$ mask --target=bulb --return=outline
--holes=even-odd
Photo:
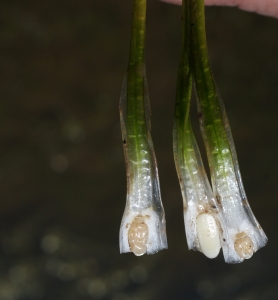
[[[128,238],[130,249],[136,256],[140,256],[146,253],[147,249],[148,234],[149,234],[148,230],[148,226],[144,223],[144,218],[140,215],[135,217],[132,223],[128,232]]]
[[[244,259],[248,259],[252,257],[254,250],[254,246],[252,240],[243,232],[240,233],[236,235],[236,239],[234,243],[234,246],[235,250],[240,257]]]
[[[214,217],[211,214],[205,213],[201,214],[200,213],[196,220],[196,225],[197,233],[201,249],[204,255],[208,257],[209,258],[215,258],[219,253],[221,247],[220,242],[219,233],[219,229]]]

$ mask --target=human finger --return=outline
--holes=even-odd
[[[249,11],[268,16],[270,16],[278,18],[278,0],[205,0],[205,5],[209,5],[230,6],[237,7],[243,10]],[[182,2],[182,0],[160,0],[162,1],[174,4],[176,4],[180,5]]]

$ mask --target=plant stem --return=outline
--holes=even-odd
[[[148,143],[147,128],[145,112],[145,76],[145,38],[146,16],[146,0],[134,0],[133,15],[130,49],[129,60],[127,74],[127,115],[126,122],[128,141],[131,144],[129,149],[134,148],[133,154],[131,159],[138,162],[142,160],[142,156],[141,152],[142,148],[148,148]]]
[[[218,93],[216,85],[212,74],[208,56],[205,27],[204,0],[183,0],[190,1],[192,35],[192,51],[193,71],[198,99],[197,100],[198,105],[200,126],[205,144],[210,167],[213,191],[216,199],[220,206],[223,213],[223,218],[222,229],[225,242],[222,245],[225,261],[229,263],[237,263],[249,258],[260,248],[266,244],[267,239],[260,225],[253,214],[246,197],[240,174],[235,148],[229,124],[223,103]]]
[[[176,93],[175,115],[174,134],[174,150],[175,162],[183,196],[184,202],[184,206],[187,206],[186,198],[185,175],[183,169],[186,168],[187,174],[192,174],[192,164],[188,163],[191,161],[196,161],[192,143],[192,135],[193,135],[189,116],[192,91],[192,82],[191,59],[191,38],[190,18],[189,1],[183,1],[182,10],[182,46],[178,74]]]
[[[224,161],[232,163],[232,156],[229,142],[226,131],[226,127],[229,127],[228,122],[225,118],[225,112],[220,100],[212,73],[208,55],[206,38],[204,8],[204,0],[189,0],[191,3],[191,12],[192,40],[193,44],[192,53],[194,74],[200,112],[199,117],[201,123],[201,127],[206,146],[211,173],[213,187],[215,187],[215,177],[221,177],[225,176],[227,170]]]
[[[122,134],[124,147],[127,177],[127,194],[126,205],[120,228],[120,252],[123,253],[132,251],[135,255],[152,254],[167,247],[166,226],[163,206],[161,200],[159,180],[156,160],[150,132],[150,109],[145,69],[145,48],[146,14],[146,0],[134,0],[130,52],[127,73],[123,86],[120,102],[120,113]]]

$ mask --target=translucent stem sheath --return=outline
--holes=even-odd
[[[132,27],[129,59],[127,75],[124,81],[120,102],[120,112],[122,133],[125,156],[127,176],[127,195],[126,206],[120,229],[120,253],[133,251],[138,256],[146,253],[151,254],[168,247],[167,246],[164,211],[161,200],[159,183],[156,160],[150,133],[150,111],[148,93],[145,71],[145,35],[146,13],[146,0],[134,0]]]
[[[213,197],[213,194],[205,172],[197,144],[193,133],[189,116],[192,90],[191,50],[191,28],[189,2],[184,0],[182,8],[183,12],[182,41],[182,47],[178,75],[176,97],[174,132],[174,153],[176,168],[178,175],[182,193],[184,206],[184,218],[188,247],[201,252],[208,256],[206,252],[206,247],[202,246],[202,241],[198,235],[197,217],[203,214],[203,217],[210,216],[216,220],[217,227],[220,225],[218,205]],[[218,244],[213,250],[214,258],[219,252],[220,248],[219,237],[214,238]],[[210,251],[210,257],[212,258]]]
[[[243,261],[243,259],[251,257],[253,253],[266,244],[267,239],[263,231],[252,212],[246,197],[242,182],[233,140],[228,120],[225,111],[223,103],[218,93],[212,73],[209,61],[207,48],[205,28],[204,0],[190,0],[192,35],[192,46],[193,69],[198,99],[199,118],[202,133],[206,148],[211,173],[213,190],[216,198],[222,208],[225,224],[228,231],[226,243],[223,244],[223,249],[225,261],[231,263],[235,263]]]

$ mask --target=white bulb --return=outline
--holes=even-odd
[[[210,214],[206,213],[205,213],[198,215],[198,216],[196,220],[196,225],[197,233],[201,249],[204,255],[208,257],[209,258],[215,258],[219,253],[221,246],[220,244],[219,229],[214,217]]]

